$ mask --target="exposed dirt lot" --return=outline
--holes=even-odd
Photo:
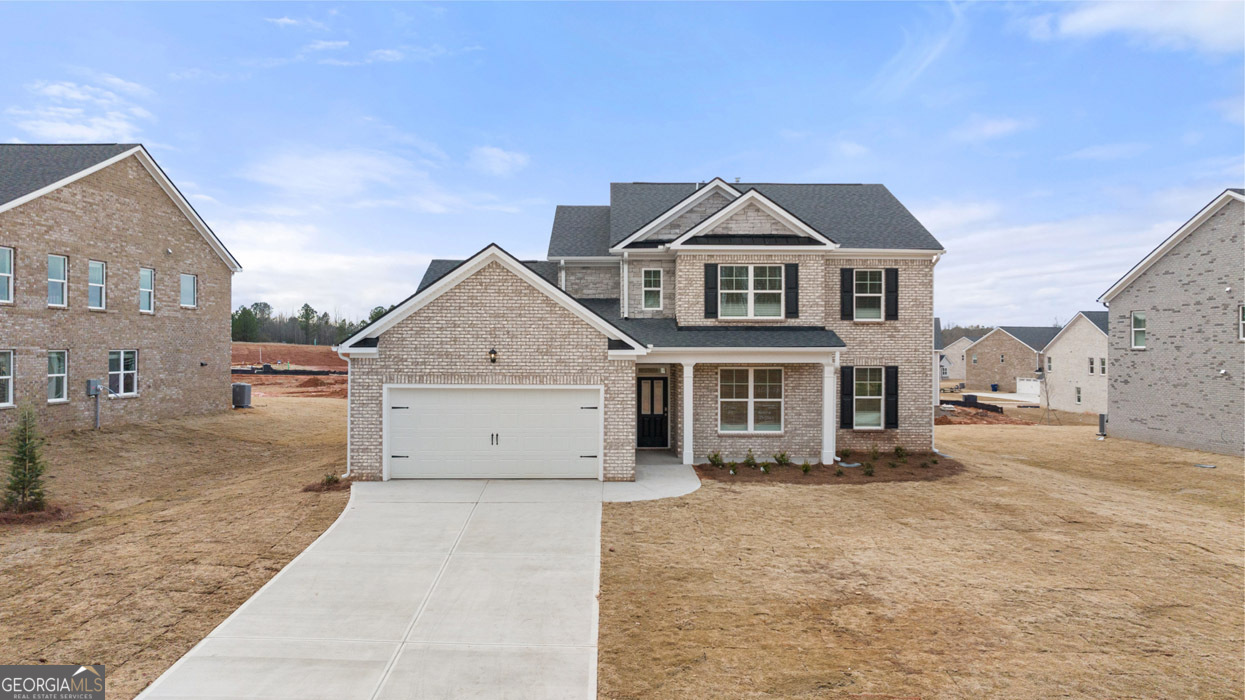
[[[302,345],[279,343],[255,343],[233,342],[231,352],[233,365],[259,365],[266,362],[275,366],[279,364],[283,366],[288,362],[292,368],[303,369],[347,370],[347,363],[327,346]]]
[[[269,398],[256,400],[251,410],[52,437],[46,449],[51,500],[72,510],[70,520],[40,525],[0,525],[0,637],[5,663],[104,663],[107,668],[109,698],[131,698],[196,643],[316,537],[340,514],[349,492],[305,493],[302,488],[327,474],[345,471],[345,403],[333,399]]]
[[[283,396],[333,398],[342,399],[347,398],[348,379],[345,375],[304,376],[300,375],[257,375],[234,375],[233,381],[252,384],[252,397],[264,397]]]
[[[676,500],[604,505],[599,695],[609,698],[756,697],[1242,697],[1244,546],[1241,459],[1117,440],[1095,441],[1093,427],[962,425],[937,428],[939,448],[966,464],[964,473],[935,481],[834,486],[735,484],[707,480],[699,491]]]

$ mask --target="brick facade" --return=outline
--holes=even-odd
[[[671,318],[675,316],[675,309],[678,288],[674,260],[637,259],[633,258],[628,261],[628,316],[634,318]],[[644,269],[661,269],[663,278],[662,310],[644,310],[643,305],[643,273]]]
[[[692,326],[741,325],[773,326],[777,325],[820,326],[824,325],[825,286],[815,282],[825,277],[826,263],[823,253],[708,253],[680,251],[675,262],[679,294],[676,303],[676,318],[679,324]],[[799,265],[799,318],[764,319],[706,318],[704,297],[705,281],[704,265],[710,263],[725,265],[760,264],[777,265],[794,262]]]
[[[947,375],[943,378],[949,380],[966,380],[966,366],[969,360],[967,349],[974,341],[963,337],[945,346],[943,352],[947,360]]]
[[[709,230],[704,233],[707,235],[803,235],[765,211],[755,203],[749,203]]]
[[[991,384],[998,384],[999,392],[1011,393],[1016,391],[1018,377],[1027,379],[1036,378],[1035,370],[1043,360],[1039,353],[1010,335],[1000,330],[995,330],[967,349],[966,390],[986,392],[991,391]],[[978,362],[972,362],[975,355]]]
[[[1245,343],[1239,340],[1239,313],[1245,301],[1245,209],[1240,201],[1230,201],[1110,300],[1108,436],[1239,455],[1245,452]],[[1145,350],[1131,349],[1131,314],[1134,310],[1146,312],[1147,337]]]
[[[664,241],[674,240],[690,229],[729,204],[732,200],[719,192],[715,192],[672,221],[646,237],[647,240]]]
[[[620,298],[620,274],[618,265],[578,265],[568,263],[565,267],[565,290],[574,297],[581,298]]]
[[[498,263],[493,261],[379,336],[378,357],[350,359],[350,471],[359,479],[379,479],[382,475],[382,386],[391,384],[603,385],[605,389],[605,440],[604,473],[606,480],[633,480],[636,435],[635,368],[633,360],[608,360],[606,336]],[[489,362],[486,352],[495,347],[501,356],[496,365]]]
[[[135,157],[130,157],[52,192],[0,214],[0,245],[15,249],[14,304],[0,304],[0,350],[15,350],[15,402],[34,405],[45,433],[93,426],[95,400],[84,395],[86,379],[107,380],[109,350],[138,350],[138,396],[100,400],[101,423],[106,426],[167,417],[223,411],[230,407],[230,333],[231,271]],[[68,308],[47,307],[47,257],[50,253],[69,257]],[[67,402],[50,404],[47,399],[47,350],[68,350]],[[92,260],[106,263],[106,311],[88,310],[88,264]],[[155,269],[154,314],[140,314],[137,301],[139,267]],[[185,309],[179,306],[181,273],[198,275],[198,308]],[[9,429],[15,418],[15,410],[0,408],[0,432]]]
[[[1083,316],[1077,315],[1046,350],[1043,368],[1049,364],[1051,369],[1045,373],[1044,387],[1046,394],[1044,401],[1050,408],[1063,411],[1081,413],[1105,413],[1107,409],[1108,375],[1103,373],[1102,361],[1108,356],[1108,339],[1094,324]],[[1079,387],[1082,400],[1077,404],[1076,395]],[[1093,369],[1091,374],[1089,358],[1093,358]]]
[[[815,463],[819,461],[822,444],[822,387],[824,375],[823,364],[769,364],[759,365],[737,364],[697,364],[694,370],[693,417],[694,421],[693,442],[697,459],[702,461],[708,453],[720,452],[725,459],[739,461],[751,449],[757,461],[769,461],[774,453],[785,450],[794,461],[807,459]],[[783,430],[781,434],[739,433],[723,433],[719,431],[719,377],[721,368],[776,367],[783,369]]]

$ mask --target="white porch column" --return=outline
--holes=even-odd
[[[837,352],[834,361],[823,361],[823,437],[821,457],[822,464],[829,465],[833,463],[836,450],[836,441],[837,397],[835,389],[837,371],[839,366]]]
[[[681,390],[683,401],[682,431],[683,463],[689,465],[695,465],[693,438],[693,404],[694,382],[693,377],[695,363],[687,362],[681,364],[683,369],[683,378]]]

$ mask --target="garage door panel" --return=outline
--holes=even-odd
[[[544,386],[515,388],[463,388],[459,387],[395,388],[389,390],[389,411],[386,432],[390,476],[396,478],[598,478],[600,466],[601,414],[599,389],[572,389]]]

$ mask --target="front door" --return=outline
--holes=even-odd
[[[637,435],[639,447],[653,447],[664,448],[669,446],[668,439],[668,383],[665,377],[637,378],[638,418]]]

